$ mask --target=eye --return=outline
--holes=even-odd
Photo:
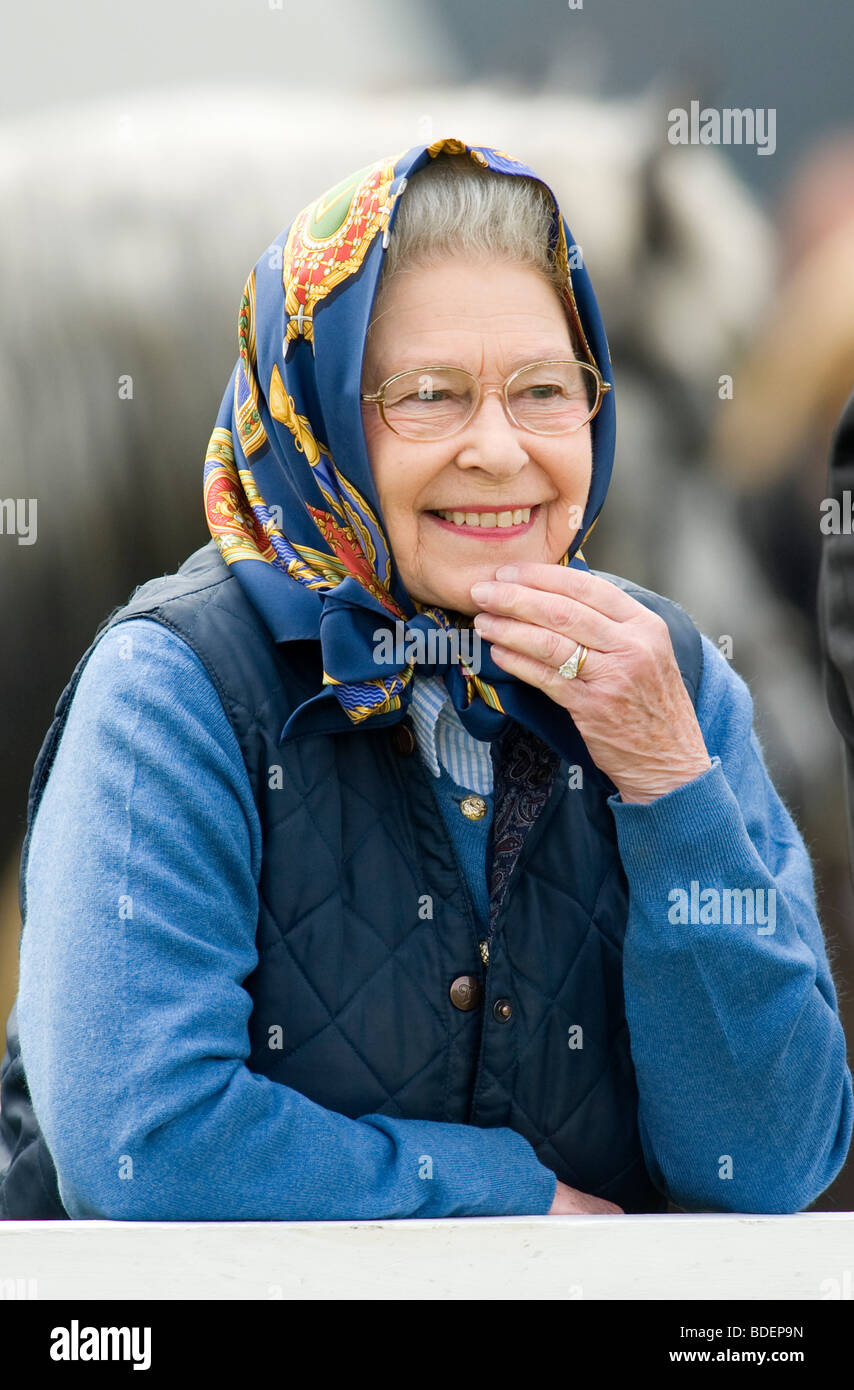
[[[512,400],[531,403],[538,402],[553,402],[566,399],[573,394],[566,384],[558,381],[521,379],[515,383],[510,393]]]
[[[471,399],[472,387],[468,380],[446,370],[438,370],[433,372],[423,371],[408,373],[393,383],[386,396],[386,408],[411,412],[437,409],[441,407],[456,409],[461,407]]]
[[[428,390],[419,390],[395,397],[394,401],[388,401],[387,405],[393,408],[417,409],[433,405],[445,405],[458,402],[460,398],[459,394],[454,392],[447,388],[434,387]]]
[[[453,398],[455,393],[446,387],[433,386],[421,388],[418,393],[418,398],[424,401],[431,402],[438,402]]]
[[[526,394],[535,399],[550,399],[557,395],[561,395],[562,389],[559,385],[548,383],[525,386],[520,394]]]

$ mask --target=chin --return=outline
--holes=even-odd
[[[458,614],[469,620],[473,619],[477,612],[482,611],[474,603],[472,599],[468,596],[463,599],[461,595],[460,603],[450,601],[440,605],[449,612]]]
[[[440,607],[448,611],[472,617],[480,610],[467,590],[457,590],[449,585],[448,589],[430,590],[426,595],[416,587],[411,588],[407,585],[407,591],[412,599],[422,605]],[[472,576],[471,583],[475,583],[478,578],[492,576]]]
[[[436,598],[428,600],[419,600],[419,602],[426,603],[432,606],[440,607],[449,613],[463,615],[470,620],[480,610],[468,594],[467,595],[449,596],[442,599]]]

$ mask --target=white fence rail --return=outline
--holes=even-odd
[[[606,1217],[529,1217],[364,1222],[160,1223],[94,1221],[0,1222],[0,1299],[298,1300],[303,1299],[580,1299],[690,1300],[697,1299],[854,1300],[854,1213],[803,1213],[785,1216],[683,1214]]]

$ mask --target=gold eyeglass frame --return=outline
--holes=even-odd
[[[401,437],[415,440],[418,436],[404,435],[391,424],[385,414],[385,391],[395,381],[407,375],[429,376],[432,371],[453,371],[461,373],[475,383],[477,390],[477,398],[470,415],[462,424],[444,434],[421,436],[425,439],[436,440],[448,438],[464,430],[477,413],[485,395],[495,393],[503,395],[505,412],[509,420],[515,427],[537,435],[557,437],[576,432],[589,424],[599,411],[605,395],[612,387],[612,383],[606,382],[595,364],[574,359],[542,359],[524,365],[508,376],[501,387],[483,388],[479,379],[466,370],[451,364],[436,364],[419,368],[412,368],[394,374],[383,382],[376,392],[361,394],[360,400],[365,403],[378,404],[384,424]],[[510,407],[508,389],[515,378],[532,367],[551,365],[572,365],[581,367],[593,373],[597,382],[597,399],[591,412],[581,424],[567,430],[536,430],[516,420]]]

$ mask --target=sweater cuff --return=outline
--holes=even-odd
[[[503,1205],[507,1215],[531,1216],[548,1214],[554,1201],[557,1184],[556,1174],[540,1162],[531,1145],[520,1133],[508,1128],[493,1132],[502,1135],[506,1143],[506,1150],[495,1173],[498,1189],[494,1198]]]
[[[523,1135],[509,1127],[481,1127],[474,1124],[398,1119],[375,1113],[360,1118],[388,1136],[395,1142],[397,1176],[407,1174],[410,1193],[405,1200],[419,1217],[442,1218],[461,1216],[528,1216],[548,1214],[556,1192],[557,1175],[539,1161],[533,1147]],[[412,1203],[413,1173],[433,1179],[427,1183],[414,1182],[414,1189],[421,1189]],[[426,1158],[434,1160],[423,1173]]]
[[[732,865],[734,853],[752,859],[751,846],[739,803],[726,777],[719,756],[713,754],[711,767],[690,781],[646,803],[624,803],[617,793],[607,799],[615,820],[619,851],[628,875],[650,876],[650,883],[660,886],[660,870],[664,865],[672,875],[682,870],[694,874],[700,861],[707,865]]]

